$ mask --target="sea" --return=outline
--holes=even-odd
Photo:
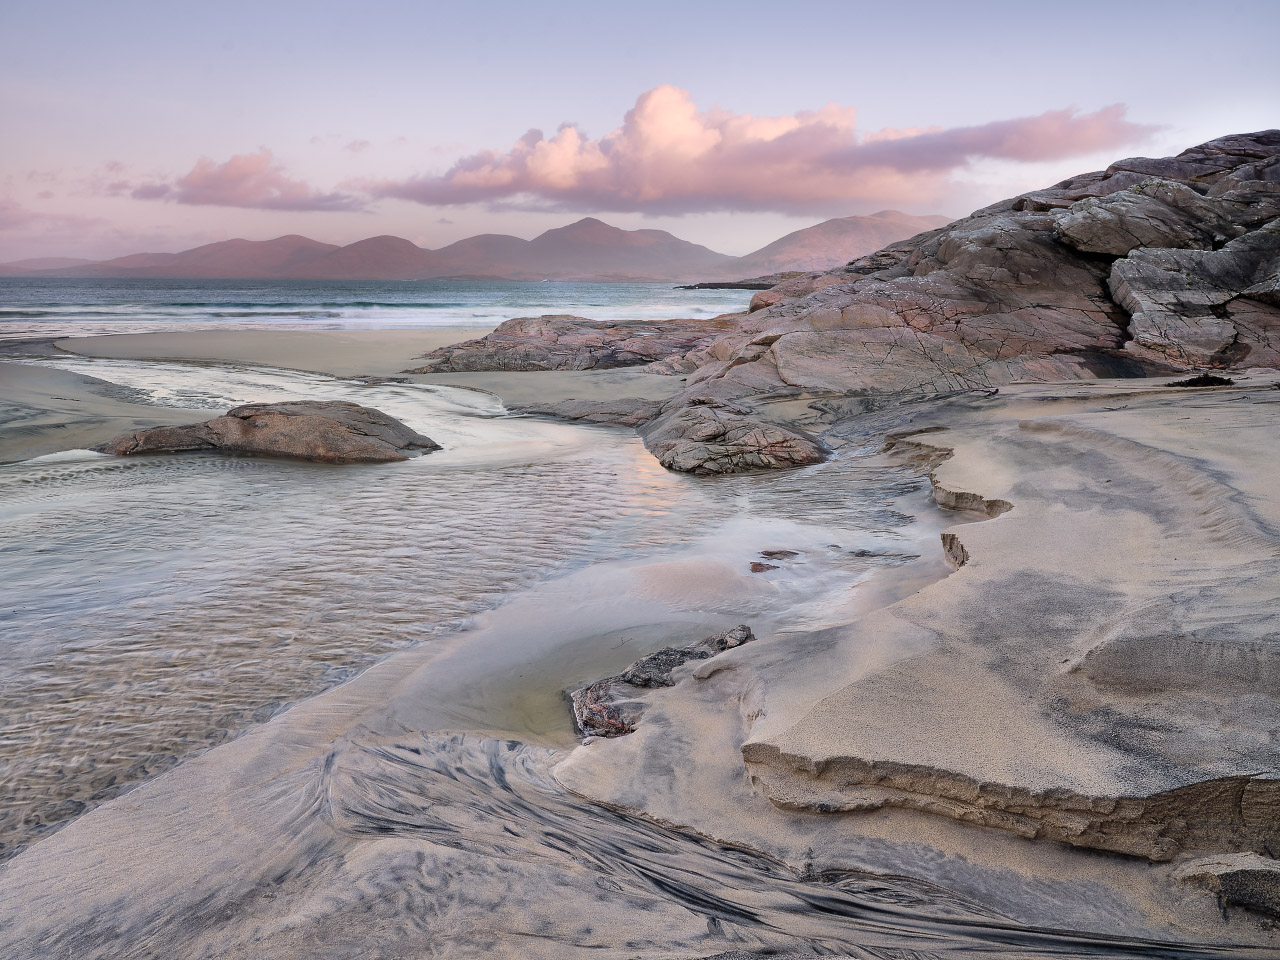
[[[0,337],[69,336],[216,328],[406,329],[440,327],[491,327],[509,318],[547,314],[572,314],[598,320],[649,320],[711,316],[744,309],[751,293],[740,290],[684,290],[668,282],[471,281],[445,280],[404,281],[97,279],[0,277]]]

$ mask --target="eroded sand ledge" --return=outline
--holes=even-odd
[[[556,772],[562,782],[581,794],[730,839],[767,837],[766,849],[795,857],[813,824],[776,818],[752,806],[757,790],[778,808],[819,816],[832,831],[882,837],[939,836],[941,819],[981,825],[1014,836],[1109,851],[1157,862],[1245,850],[1271,856],[1280,846],[1280,562],[1276,372],[1257,369],[1229,387],[1189,391],[1146,380],[1011,386],[994,396],[958,401],[921,415],[888,446],[931,465],[936,501],[984,519],[943,532],[956,573],[829,634],[782,634],[685,671],[686,683],[655,695],[635,736],[581,747]],[[975,861],[983,840],[946,834]]]

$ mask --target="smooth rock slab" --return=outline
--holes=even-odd
[[[202,450],[212,450],[251,455],[288,457],[328,463],[369,463],[399,461],[441,449],[437,443],[383,412],[354,403],[339,401],[301,401],[281,403],[250,404],[237,407],[208,422],[183,426],[159,427],[117,437],[95,448],[99,452],[120,456]]]

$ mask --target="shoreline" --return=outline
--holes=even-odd
[[[98,883],[131,892],[121,929],[140,930],[206,896],[241,896],[290,863],[270,838],[288,837],[317,871],[320,853],[365,859],[367,870],[416,842],[403,823],[382,849],[294,809],[293,802],[333,783],[323,768],[335,756],[365,777],[368,751],[388,751],[411,735],[458,762],[518,734],[531,747],[511,749],[573,794],[629,815],[764,853],[807,873],[856,869],[879,875],[904,874],[987,902],[1024,925],[1074,925],[1119,936],[1274,944],[1274,934],[1241,922],[1224,926],[1212,899],[1172,881],[1172,867],[1020,835],[999,805],[957,801],[947,775],[1024,788],[1042,798],[1068,789],[1080,745],[1041,725],[1017,674],[985,666],[978,642],[940,624],[997,607],[1036,637],[1046,633],[1036,602],[1021,605],[990,573],[1045,569],[1058,589],[1090,562],[1078,549],[1050,570],[1044,538],[1070,543],[1080,530],[1052,525],[1054,503],[1075,504],[1085,489],[1129,550],[1153,523],[1195,544],[1200,532],[1156,515],[1137,519],[1124,491],[1139,481],[1160,490],[1149,471],[1188,468],[1187,441],[1222,452],[1213,429],[1266,431],[1247,417],[1246,405],[1269,401],[1275,377],[1260,373],[1238,386],[1200,395],[1141,380],[1010,386],[996,400],[963,398],[925,407],[882,459],[919,458],[933,467],[933,498],[941,508],[981,507],[983,523],[975,513],[940,513],[928,530],[941,565],[940,532],[953,537],[952,573],[920,563],[883,568],[825,626],[775,627],[768,639],[679,672],[677,686],[648,694],[645,722],[629,737],[574,746],[552,714],[569,673],[606,673],[627,666],[632,654],[591,655],[609,631],[580,628],[572,646],[542,627],[543,690],[502,678],[503,658],[572,596],[595,595],[566,577],[559,601],[518,596],[439,648],[417,648],[381,661],[340,687],[301,702],[279,717],[94,810],[4,865],[9,890],[43,890],[50,916],[27,924],[18,936],[47,937],[49,929],[71,930]],[[627,370],[416,375],[415,381],[484,389],[511,403],[614,399],[632,389],[679,390],[681,378]],[[1030,453],[1010,457],[1017,445],[1068,444],[1083,423],[1105,428],[1121,485],[1109,491],[1060,465],[1045,471]],[[355,359],[345,338],[329,337],[296,361],[338,376],[395,376],[412,362],[400,337],[380,344],[371,335]],[[293,340],[228,333],[185,342],[183,362],[252,363],[246,356],[280,358]],[[79,390],[99,408],[121,403],[129,416],[145,405],[103,395],[101,381],[49,369],[26,393]],[[131,359],[174,349],[195,332],[113,338],[113,356]],[[1235,500],[1266,503],[1256,479],[1268,472],[1265,444],[1254,444],[1247,472],[1231,475]],[[730,613],[700,623],[652,621],[647,647],[738,622]],[[980,728],[1032,731],[994,753],[961,736],[978,711]],[[866,764],[911,764],[933,779],[929,785],[861,773]],[[458,690],[485,690],[479,703],[511,702],[507,721],[486,710],[457,711]],[[179,823],[183,812],[211,793],[228,797],[224,810],[197,824]],[[930,708],[930,717],[913,715],[904,755],[900,707],[905,699]],[[1122,574],[1095,559],[1082,596]],[[695,569],[676,565],[652,583],[676,592]],[[1151,424],[1169,449],[1148,463],[1125,443],[1152,447]],[[232,933],[215,925],[201,931],[202,943],[229,947]],[[216,867],[195,878],[185,866],[194,847]],[[730,578],[720,602],[727,610],[747,596]],[[1095,666],[1092,673],[1122,683],[1123,663]],[[304,943],[285,938],[280,956],[306,954]],[[1204,421],[1194,434],[1180,421],[1186,408]],[[418,770],[403,790],[434,790]],[[354,878],[325,875],[333,896]],[[1027,492],[1022,475],[1036,476],[1041,495]],[[285,801],[262,804],[265,783]],[[74,880],[86,861],[94,880]],[[49,426],[68,410],[48,407]],[[1089,652],[1073,652],[1075,675]],[[625,924],[614,903],[603,914]],[[672,917],[680,938],[693,934]]]
[[[258,366],[332,376],[339,379],[387,378],[480,391],[497,397],[506,405],[550,405],[573,399],[595,402],[619,396],[661,401],[677,394],[682,386],[681,378],[649,374],[630,368],[607,370],[460,373],[427,375],[403,373],[425,352],[486,334],[484,328],[443,328],[436,330],[343,331],[251,330],[183,331],[77,337],[27,338],[0,342],[0,364],[7,373],[0,381],[0,409],[8,412],[0,429],[0,462],[10,462],[69,449],[84,448],[145,427],[197,422],[208,419],[208,410],[156,406],[93,377],[24,361],[65,357]]]

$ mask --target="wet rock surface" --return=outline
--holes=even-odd
[[[703,660],[756,639],[747,625],[740,625],[732,629],[683,647],[666,647],[635,662],[620,674],[603,679],[569,692],[576,725],[587,736],[616,737],[630,733],[644,710],[644,704],[636,700],[641,690],[674,686],[673,670],[693,660]]]
[[[117,437],[94,449],[117,456],[209,450],[248,455],[285,457],[337,464],[399,461],[441,449],[434,441],[383,412],[347,401],[301,401],[242,405],[208,422],[183,426],[159,427]]]
[[[552,403],[518,405],[510,408],[513,412],[554,417],[574,421],[636,427],[647,422],[657,415],[662,406],[661,402],[639,398],[620,398],[609,400],[581,400],[575,399]]]
[[[730,327],[725,319],[609,322],[564,315],[509,319],[483,338],[441,348],[422,357],[428,363],[408,371],[414,374],[489,371],[529,371],[605,369],[640,365],[685,353]]]

